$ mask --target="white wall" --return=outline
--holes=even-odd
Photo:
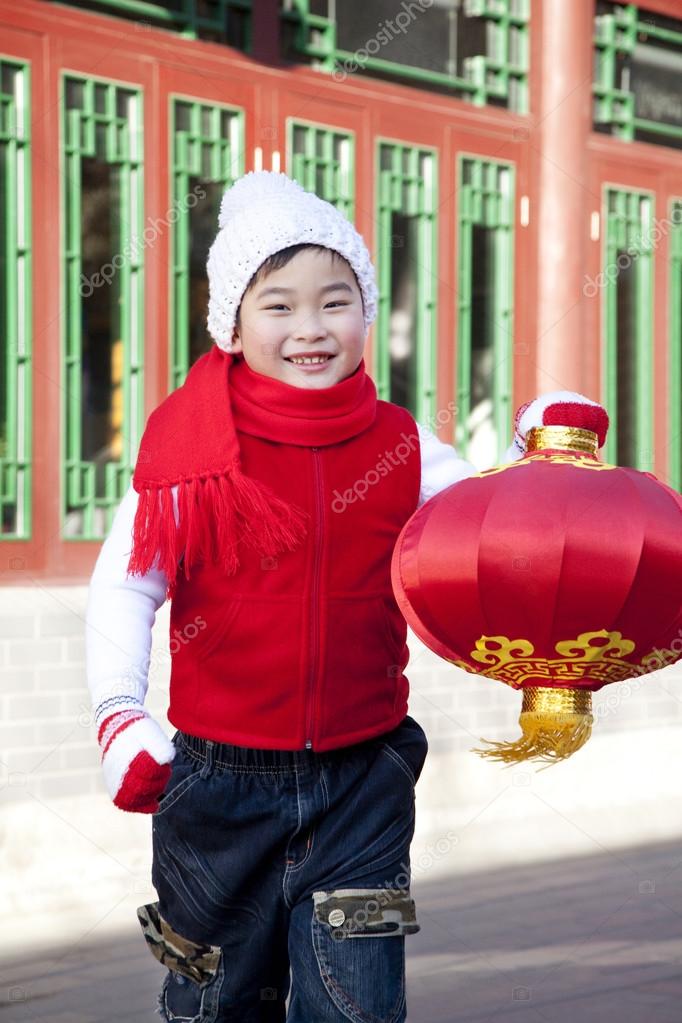
[[[639,843],[679,835],[682,824],[679,795],[682,776],[682,668],[674,665],[641,680],[614,684],[593,695],[595,725],[591,741],[571,759],[543,770],[534,765],[508,767],[484,760],[469,751],[483,739],[516,738],[522,697],[503,685],[462,672],[431,654],[410,632],[410,712],[425,729],[431,746],[417,789],[417,827],[411,855],[414,880],[482,868]],[[156,897],[150,882],[151,817],[116,810],[104,789],[85,679],[84,638],[85,586],[0,588],[0,661],[3,681],[0,696],[0,916],[11,922],[15,944],[47,944],[135,920],[135,907]],[[165,718],[169,671],[167,602],[156,615],[147,706],[172,736],[174,729]]]

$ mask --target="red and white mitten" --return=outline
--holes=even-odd
[[[540,396],[521,405],[517,410],[514,421],[514,440],[503,456],[503,464],[515,461],[524,456],[526,433],[532,428],[552,425],[573,426],[591,430],[597,434],[599,449],[605,443],[609,422],[608,414],[602,405],[577,392],[558,390]],[[586,406],[591,406],[590,412],[586,415]]]
[[[158,809],[160,796],[164,791],[171,775],[171,763],[176,753],[176,748],[159,725],[137,701],[128,699],[126,708],[110,715],[103,720],[98,729],[98,740],[102,753],[101,760],[106,788],[115,805],[120,809],[132,812],[153,813]]]

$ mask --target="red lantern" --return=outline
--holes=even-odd
[[[473,752],[510,763],[531,758],[555,762],[577,751],[592,734],[591,694],[607,684],[647,673],[678,660],[682,652],[682,498],[650,473],[604,463],[598,456],[598,434],[584,425],[594,426],[594,409],[604,410],[592,404],[571,426],[553,425],[528,430],[525,453],[520,460],[483,471],[440,492],[416,511],[401,531],[392,559],[392,584],[399,605],[411,629],[436,654],[463,669],[523,690],[522,739]]]

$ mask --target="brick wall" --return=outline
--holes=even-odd
[[[0,588],[0,662],[3,680],[0,698],[0,801],[30,800],[30,792],[41,799],[104,793],[85,673],[84,633],[87,587],[43,586]],[[468,674],[437,658],[409,631],[411,657],[407,670],[411,686],[409,711],[425,728],[432,752],[464,752],[480,744],[480,739],[509,739],[517,736],[522,696],[502,684]],[[671,725],[682,726],[682,666],[673,665],[644,678],[614,684],[593,695],[593,710],[596,720],[591,743],[610,733]],[[174,729],[165,719],[169,678],[168,621],[170,606],[167,602],[158,612],[154,632],[146,706],[172,736]]]
[[[85,671],[85,612],[88,587],[44,586],[0,588],[0,661],[3,682],[0,692],[0,800],[4,802],[31,799],[31,793],[41,799],[105,793]],[[158,612],[153,634],[152,658],[146,707],[165,725],[171,736],[174,730],[165,719],[170,661],[167,651],[169,606],[167,602]]]
[[[482,739],[516,738],[521,696],[504,686],[461,672],[438,660],[410,633],[410,713],[422,724],[429,738],[429,753],[417,789],[416,832],[411,854],[415,881],[426,882],[447,871],[464,873],[493,867],[677,838],[679,830],[679,779],[682,763],[682,668],[669,667],[628,692],[628,682],[609,687],[593,697],[596,713],[610,694],[616,705],[599,718],[588,746],[570,761],[543,771],[524,765],[508,769],[467,752]],[[14,947],[52,947],[109,928],[128,928],[135,919],[135,907],[156,897],[151,881],[151,820],[149,815],[122,813],[111,804],[102,779],[85,675],[83,634],[87,587],[35,587],[0,589],[0,721],[0,926],[11,930]],[[171,736],[174,730],[165,718],[169,677],[168,624],[169,603],[159,610],[154,630],[147,706]]]

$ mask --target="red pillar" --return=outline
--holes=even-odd
[[[588,176],[588,139],[592,124],[593,0],[541,0],[541,46],[534,51],[539,56],[537,102],[531,141],[536,150],[538,192],[537,215],[537,266],[538,324],[536,394],[558,389],[583,391],[593,398],[591,382],[586,379],[585,347],[598,343],[598,339],[586,337],[585,298],[582,292],[586,267],[590,211],[599,207],[599,198],[590,194]]]

